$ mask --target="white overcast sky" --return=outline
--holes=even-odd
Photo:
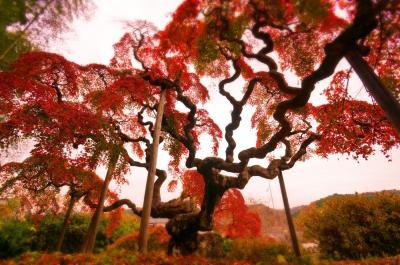
[[[388,162],[386,158],[380,153],[370,157],[367,161],[361,160],[357,162],[349,158],[338,156],[332,156],[327,159],[313,158],[303,162],[298,162],[293,169],[284,172],[287,190],[291,206],[302,205],[334,193],[348,193],[372,191],[377,191],[387,189],[400,189],[400,150],[392,151],[392,162]],[[112,46],[124,33],[124,21],[141,20],[148,20],[161,29],[171,18],[171,14],[180,1],[174,0],[96,0],[97,9],[89,20],[80,20],[74,21],[73,26],[74,31],[62,36],[62,41],[52,46],[51,51],[62,54],[68,59],[81,64],[96,63],[108,64],[113,54]],[[271,207],[279,208],[283,207],[278,180],[270,181],[258,178],[253,178],[246,187],[243,192],[246,198],[265,203]],[[131,185],[122,187],[121,192],[121,197],[129,198],[141,205],[143,200],[146,172],[135,168],[128,178]],[[250,113],[248,109],[243,119],[241,128],[235,132],[238,144],[237,150],[251,146],[255,140],[254,131],[250,130]],[[224,117],[230,117],[229,106],[223,103],[223,99],[218,99],[218,109],[209,108],[210,114],[215,120],[220,122],[220,128],[224,128],[228,121]],[[178,195],[169,193],[164,186],[163,199],[167,200]],[[164,153],[159,158],[159,167],[165,167],[167,158]],[[358,92],[362,87],[358,80],[353,80],[353,89]],[[315,91],[313,95],[313,101],[318,100],[319,91]],[[360,96],[366,93],[361,90]],[[346,66],[346,62],[342,62],[342,66]],[[222,155],[225,149],[220,149]]]

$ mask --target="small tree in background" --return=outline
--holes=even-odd
[[[80,0],[76,1],[66,0],[29,0],[25,1],[5,0],[0,2],[0,70],[8,69],[11,64],[23,53],[34,49],[46,47],[59,36],[61,32],[65,32],[69,29],[71,21],[76,17],[89,14],[93,9],[93,3],[89,0]]]
[[[108,81],[112,81],[106,67],[94,65],[83,67],[70,62],[57,55],[37,52],[22,56],[13,66],[13,72],[0,72],[1,86],[1,96],[3,103],[1,113],[3,117],[0,127],[2,134],[0,142],[3,148],[7,148],[24,139],[33,141],[35,145],[31,152],[33,162],[33,171],[25,170],[16,175],[10,174],[2,180],[5,186],[12,186],[14,180],[24,179],[21,189],[30,185],[41,186],[49,193],[48,186],[59,188],[63,186],[70,186],[71,194],[79,197],[97,194],[100,202],[96,202],[98,210],[94,216],[89,235],[90,244],[94,244],[97,228],[110,181],[114,179],[122,183],[124,180],[123,175],[128,171],[128,163],[124,156],[120,155],[123,145],[119,135],[110,119],[92,110],[90,104],[84,101],[87,94],[108,85]],[[100,165],[108,165],[108,172],[105,181],[99,181],[98,177],[92,173]],[[22,168],[30,165],[28,161],[22,164]]]

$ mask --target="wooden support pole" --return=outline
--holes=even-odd
[[[301,255],[299,245],[294,226],[292,218],[289,204],[282,172],[280,169],[279,172],[278,176],[280,187],[286,215],[290,234],[293,250],[295,254],[295,255],[299,257]]]
[[[70,217],[74,206],[76,201],[76,197],[72,194],[71,193],[69,203],[64,219],[61,229],[61,230],[57,243],[56,247],[56,251],[61,251],[65,235]]]
[[[160,136],[162,119],[164,111],[164,107],[166,95],[166,88],[161,90],[160,98],[157,110],[157,114],[154,129],[153,142],[151,148],[150,160],[149,163],[150,163],[146,185],[144,200],[143,205],[143,209],[141,217],[140,229],[139,238],[139,250],[144,253],[148,252],[147,251],[148,233],[147,229],[151,212],[154,186],[154,182],[156,170],[158,153],[159,140]]]
[[[357,51],[350,51],[345,56],[348,61],[353,68],[368,91],[383,110],[386,116],[400,135],[400,105],[393,95],[384,85],[380,79],[373,70]]]
[[[107,171],[106,176],[102,185],[101,190],[98,201],[98,204],[90,222],[86,237],[82,246],[82,253],[89,253],[93,252],[101,218],[102,214],[103,214],[104,204],[106,197],[109,185],[112,179],[118,160],[120,156],[120,150],[117,146],[113,146],[110,154],[110,158]]]

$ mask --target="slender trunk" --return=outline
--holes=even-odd
[[[139,243],[139,249],[144,253],[148,252],[147,251],[148,233],[147,229],[149,221],[152,206],[152,202],[154,186],[154,182],[157,162],[159,141],[161,129],[161,125],[164,109],[165,100],[166,94],[166,89],[162,89],[158,106],[153,138],[153,143],[151,147],[150,162],[147,180],[144,200],[140,226]]]
[[[69,203],[64,219],[61,229],[60,235],[56,246],[56,251],[61,251],[65,235],[66,230],[70,216],[72,212],[76,200],[75,196],[71,196]]]
[[[279,170],[279,172],[278,177],[281,190],[282,197],[284,204],[285,211],[287,219],[293,249],[296,255],[296,256],[300,256],[300,250],[299,245],[296,234],[292,218],[290,210],[290,208],[287,195],[284,181],[283,176],[281,170]]]
[[[386,116],[400,135],[400,105],[391,92],[387,89],[373,70],[368,64],[361,56],[358,52],[354,51],[350,51],[346,56],[346,58],[354,69],[368,91],[372,95],[374,99],[384,111]]]
[[[92,217],[82,249],[82,253],[91,253],[94,247],[100,221],[102,213],[103,213],[104,203],[108,189],[110,183],[120,154],[120,152],[114,145],[111,155],[105,179],[102,187],[97,206],[95,212]]]

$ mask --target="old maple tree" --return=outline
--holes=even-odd
[[[167,229],[170,236],[169,252],[191,253],[197,249],[199,231],[213,230],[213,215],[221,219],[215,223],[227,236],[256,235],[259,230],[259,218],[247,211],[241,192],[253,175],[272,180],[280,171],[289,169],[305,156],[307,149],[323,157],[333,153],[347,153],[367,157],[380,145],[384,153],[400,144],[400,138],[377,105],[352,98],[346,91],[351,71],[334,72],[339,62],[349,51],[360,50],[395,95],[399,95],[398,49],[399,1],[256,1],[210,1],[188,0],[181,4],[164,30],[158,31],[147,23],[139,22],[115,46],[115,55],[109,67],[98,65],[79,66],[53,54],[33,53],[21,57],[9,72],[0,72],[1,145],[5,147],[22,138],[34,139],[36,145],[33,154],[60,157],[67,165],[71,164],[86,172],[93,172],[98,165],[106,165],[108,170],[96,200],[86,200],[87,204],[96,208],[83,250],[91,252],[101,212],[114,210],[125,204],[138,216],[143,212],[129,200],[116,198],[104,205],[110,181],[114,179],[123,185],[128,169],[138,167],[148,169],[155,113],[161,89],[168,91],[162,127],[162,144],[171,157],[168,170],[157,169],[151,213],[152,217],[168,217]],[[242,111],[247,106],[253,106],[252,126],[257,130],[257,140],[253,147],[238,151],[233,133],[240,126]],[[216,92],[233,108],[224,133],[211,118],[204,106]],[[317,82],[334,74],[331,84],[325,91],[327,104],[314,106],[308,102]],[[160,188],[168,178],[168,172],[172,175],[168,188],[173,189],[181,182],[183,190],[181,197],[167,202],[161,200]],[[211,137],[210,156],[198,157],[201,134]],[[302,80],[299,87],[288,85],[284,71],[293,73]],[[201,81],[202,76],[211,78],[218,88],[204,86]],[[223,136],[226,142],[225,156],[220,156],[217,149]],[[62,174],[67,182],[75,177]],[[254,159],[263,159],[261,164],[254,164]],[[337,17],[338,9],[344,16]],[[369,54],[367,47],[373,48]]]
[[[123,174],[128,170],[127,161],[120,155],[122,148],[122,143],[114,131],[114,125],[109,123],[109,119],[96,114],[85,101],[84,95],[93,88],[87,84],[89,79],[98,89],[102,89],[96,82],[96,75],[101,80],[102,73],[108,68],[103,66],[93,65],[82,67],[72,63],[57,55],[38,52],[24,55],[13,66],[13,71],[1,73],[2,106],[1,141],[2,147],[5,148],[22,139],[27,139],[36,143],[31,151],[31,157],[21,163],[13,163],[2,166],[2,191],[6,189],[15,189],[15,184],[20,185],[20,189],[34,190],[36,196],[39,191],[43,194],[50,195],[49,188],[55,188],[57,192],[61,187],[69,187],[70,202],[66,216],[66,222],[75,201],[84,196],[86,202],[91,202],[96,197],[97,208],[96,213],[102,210],[109,183],[113,177],[120,182],[124,182]],[[93,172],[97,165],[108,164],[107,178],[103,181]],[[91,244],[96,233],[91,231],[97,229],[100,215],[96,214],[93,218],[87,241]],[[98,203],[97,197],[103,202]]]

